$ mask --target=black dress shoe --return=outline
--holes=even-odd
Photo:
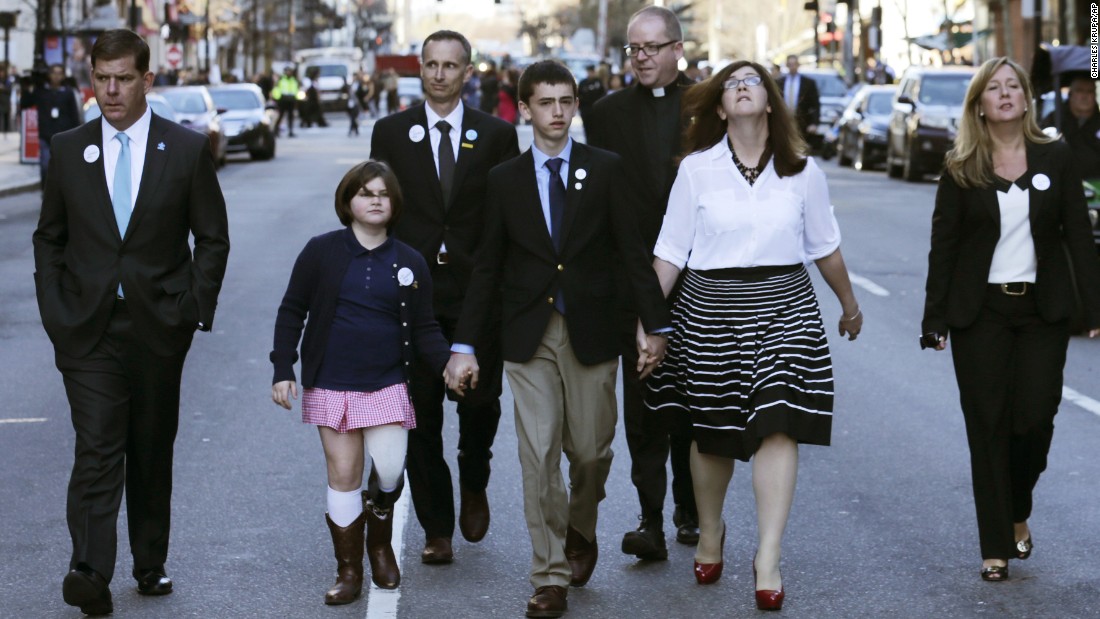
[[[468,541],[474,543],[481,541],[485,536],[489,527],[490,519],[490,512],[485,489],[478,492],[467,491],[463,489],[460,494],[461,498],[459,521],[459,528],[464,538]]]
[[[134,570],[133,575],[137,582],[137,588],[139,595],[156,596],[171,594],[174,583],[167,577],[163,567],[158,567],[139,570]]]
[[[652,524],[643,518],[637,530],[628,532],[624,535],[621,546],[622,553],[633,555],[642,560],[667,560],[668,554],[664,533],[661,527]]]
[[[82,566],[69,572],[63,580],[63,598],[66,604],[78,607],[85,615],[94,616],[110,615],[113,611],[113,602],[107,581],[100,574],[88,568]]]
[[[427,564],[450,564],[453,560],[453,552],[451,538],[437,537],[428,540],[425,545],[422,551],[421,558],[422,563]]]
[[[529,600],[527,605],[526,616],[532,618],[554,618],[561,617],[567,609],[567,591],[565,587],[557,586],[544,586],[536,589],[535,594]]]
[[[673,519],[674,524],[677,528],[676,535],[677,542],[686,545],[697,545],[699,540],[699,533],[698,518],[691,510],[685,509],[677,505],[674,512]]]

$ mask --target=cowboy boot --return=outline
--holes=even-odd
[[[361,592],[363,580],[363,566],[365,514],[360,514],[348,527],[339,527],[326,515],[326,520],[332,537],[335,557],[337,561],[337,578],[333,587],[325,593],[325,604],[330,605],[348,604],[358,598]]]
[[[366,552],[370,563],[372,582],[381,589],[396,589],[400,582],[400,571],[392,548],[393,506],[403,490],[404,482],[403,476],[394,490],[389,492],[382,492],[376,475],[372,469],[367,488],[363,494],[367,519]]]

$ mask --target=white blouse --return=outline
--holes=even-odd
[[[1031,231],[1029,215],[1029,190],[1021,188],[1013,183],[1007,192],[997,191],[1000,216],[1000,236],[994,251],[988,278],[988,283],[1036,282],[1037,258]]]
[[[735,167],[727,141],[723,140],[707,150],[689,155],[680,164],[654,252],[655,256],[682,269],[686,265],[694,270],[800,264],[826,257],[840,246],[840,231],[831,207],[825,175],[811,157],[802,173],[779,179],[770,160],[754,185],[750,185]]]

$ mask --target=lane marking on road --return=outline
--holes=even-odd
[[[1063,398],[1100,417],[1100,402],[1084,395],[1068,387],[1063,386],[1062,394]]]
[[[890,292],[872,281],[862,276],[853,273],[849,271],[849,276],[851,283],[862,288],[873,295],[881,297],[886,297],[890,296]]]
[[[379,588],[371,582],[367,594],[367,607],[366,619],[396,619],[400,594],[400,588],[389,590]],[[403,531],[408,515],[410,499],[410,491],[404,491],[393,508],[393,549],[400,571],[403,552]],[[365,577],[369,570],[369,565],[364,573]]]
[[[48,418],[8,418],[6,419],[0,419],[0,424],[33,423],[37,423],[46,422]]]

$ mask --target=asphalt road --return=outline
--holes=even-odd
[[[798,490],[786,537],[783,572],[787,597],[782,616],[792,618],[899,617],[984,617],[1071,618],[1100,617],[1100,585],[1097,576],[1100,460],[1095,457],[1100,438],[1100,341],[1073,338],[1065,381],[1080,403],[1062,402],[1048,469],[1039,484],[1032,524],[1036,548],[1031,560],[1011,563],[1012,579],[1004,584],[982,583],[966,443],[949,353],[921,352],[917,345],[934,183],[908,184],[874,173],[837,169],[834,162],[823,163],[844,236],[843,249],[867,320],[857,343],[832,336],[836,383],[836,412],[832,447],[803,447]],[[402,583],[396,592],[373,591],[346,608],[323,607],[322,597],[335,572],[324,516],[324,460],[315,431],[269,401],[269,353],[275,312],[295,257],[310,236],[338,227],[332,204],[334,188],[345,170],[369,154],[369,124],[360,138],[346,138],[344,119],[336,116],[332,127],[280,141],[276,160],[258,163],[235,159],[219,173],[229,205],[233,249],[213,333],[197,335],[185,368],[180,430],[176,446],[173,538],[168,570],[177,585],[173,596],[145,599],[134,591],[124,527],[120,527],[120,557],[113,589],[117,617],[195,618],[282,617],[522,617],[528,595],[529,547],[523,514],[511,403],[506,391],[489,494],[494,516],[488,538],[476,545],[455,539],[456,560],[451,566],[423,566],[418,560],[423,534],[405,500],[400,504]],[[70,553],[63,506],[74,441],[66,401],[34,300],[30,238],[37,218],[37,193],[0,198],[0,390],[5,400],[0,419],[0,618],[80,617],[61,601],[60,586]],[[629,454],[621,430],[598,529],[602,558],[588,586],[570,591],[570,618],[756,616],[750,562],[755,546],[755,516],[748,465],[738,465],[727,501],[726,571],[717,586],[698,587],[691,574],[693,549],[672,543],[668,562],[638,563],[618,551],[622,534],[636,525],[637,503],[629,478]],[[820,278],[815,277],[827,324],[836,324],[840,307]],[[448,456],[454,469],[455,421],[446,425]]]

